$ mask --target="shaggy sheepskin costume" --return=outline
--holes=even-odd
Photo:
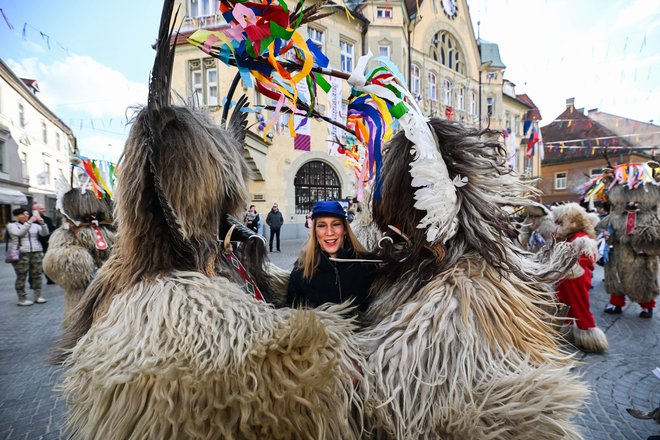
[[[455,216],[456,233],[442,241],[429,241],[426,229],[418,226],[425,216],[424,206],[417,208],[410,170],[412,144],[401,132],[385,147],[382,168],[381,199],[373,201],[373,218],[383,232],[396,224],[408,246],[392,246],[392,253],[383,252],[383,258],[391,257],[372,288],[373,302],[367,313],[371,323],[366,330],[369,369],[372,374],[373,408],[369,427],[377,439],[541,439],[582,438],[573,421],[588,393],[586,386],[572,371],[571,357],[562,351],[557,335],[541,306],[552,301],[552,290],[548,285],[575,262],[575,255],[567,244],[559,244],[548,253],[532,254],[521,250],[515,242],[516,229],[505,206],[529,206],[530,201],[517,195],[530,190],[511,174],[507,165],[505,149],[496,141],[482,140],[488,134],[469,129],[454,121],[431,119],[430,124],[452,180],[460,175],[465,185],[456,189],[460,209]],[[427,169],[429,176],[441,170]]]
[[[598,250],[592,221],[585,210],[575,202],[552,207],[552,216],[557,227],[556,237],[557,241],[566,241],[578,252],[578,261],[568,272],[565,277],[557,286],[557,295],[559,300],[569,306],[567,315],[568,319],[565,323],[567,336],[572,338],[576,346],[582,350],[588,352],[602,353],[608,349],[607,339],[603,331],[596,325],[594,317],[590,309],[589,291],[591,287],[594,264],[597,259]]]
[[[643,310],[641,316],[650,317],[655,306],[655,299],[660,292],[658,281],[658,257],[660,253],[660,187],[650,183],[631,190],[627,185],[617,184],[609,190],[607,196],[611,205],[610,214],[599,223],[598,228],[610,232],[608,242],[610,246],[609,261],[605,266],[605,289],[610,295],[610,306],[606,311],[621,313],[621,309],[625,304],[625,296],[639,304]]]
[[[224,258],[217,236],[226,214],[238,214],[247,202],[245,183],[250,171],[242,155],[246,114],[235,112],[227,130],[217,127],[203,115],[187,108],[169,105],[169,74],[173,57],[168,29],[173,2],[166,1],[147,107],[140,111],[134,122],[120,164],[122,171],[115,196],[118,237],[113,254],[85,293],[75,325],[69,328],[63,346],[68,348],[61,385],[69,408],[66,432],[72,439],[353,439],[362,436],[363,397],[369,384],[363,379],[364,357],[354,340],[354,323],[343,315],[343,305],[311,310],[277,309],[247,293]]]
[[[532,252],[538,252],[544,245],[553,243],[554,237],[555,227],[552,216],[549,209],[542,205],[533,205],[525,208],[525,217],[522,223],[518,240],[523,247]]]
[[[110,198],[97,199],[92,191],[81,192],[80,188],[73,188],[62,195],[61,206],[61,211],[65,216],[65,223],[51,234],[48,250],[43,258],[43,269],[48,276],[64,289],[64,328],[71,323],[72,312],[79,302],[85,290],[94,277],[97,271],[109,257],[115,238],[115,230],[112,220],[112,203]],[[97,234],[101,235],[103,242],[100,246]]]

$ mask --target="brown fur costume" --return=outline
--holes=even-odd
[[[609,254],[609,261],[605,266],[605,289],[616,300],[618,296],[622,306],[626,296],[635,302],[642,304],[652,302],[660,292],[657,279],[658,275],[658,256],[660,252],[660,187],[647,182],[637,189],[630,189],[625,185],[617,184],[607,194],[611,207],[609,215],[599,223],[598,230],[610,228],[611,232],[608,242],[612,247]],[[638,202],[638,210],[636,216],[636,224],[633,234],[626,235],[627,206],[629,202]]]
[[[366,331],[369,369],[373,375],[374,409],[371,427],[377,438],[399,439],[544,439],[581,438],[571,419],[579,411],[588,389],[571,371],[573,365],[569,356],[561,351],[554,329],[546,323],[547,317],[540,306],[552,301],[552,291],[548,284],[555,281],[575,260],[575,254],[564,244],[557,245],[551,252],[535,255],[521,251],[514,242],[516,231],[504,206],[525,206],[531,202],[517,195],[527,190],[508,170],[505,150],[497,142],[481,141],[481,134],[452,121],[432,119],[430,123],[436,136],[451,179],[458,175],[468,177],[467,185],[457,189],[460,206],[457,233],[444,244],[427,242],[425,230],[417,226],[425,213],[416,209],[410,173],[411,143],[399,132],[387,147],[382,168],[382,199],[373,203],[375,221],[384,232],[391,225],[398,225],[411,242],[404,250],[394,251],[372,289],[374,301],[368,313],[372,323]]]
[[[600,328],[596,326],[594,317],[590,309],[589,290],[592,283],[592,274],[598,253],[593,222],[586,210],[576,203],[567,203],[552,208],[552,217],[557,226],[556,233],[556,239],[560,242],[568,242],[576,251],[579,257],[574,266],[567,272],[565,278],[557,285],[558,299],[569,306],[568,316],[573,321],[565,323],[564,332],[568,338],[573,340],[576,346],[586,352],[602,353],[608,349],[608,342],[605,334]]]
[[[48,250],[43,259],[43,269],[48,276],[64,289],[64,297],[65,301],[63,326],[68,326],[71,322],[71,314],[97,271],[109,257],[115,238],[115,229],[112,223],[112,203],[110,198],[97,199],[91,190],[83,192],[78,188],[72,188],[63,195],[61,202],[63,212],[67,217],[64,224],[53,232],[50,238]],[[98,227],[107,245],[107,249],[99,250],[96,246],[96,236],[91,224],[91,219],[95,219],[99,222]]]
[[[523,248],[533,252],[539,251],[544,245],[543,241],[548,245],[552,243],[554,239],[553,235],[555,228],[551,213],[544,205],[532,205],[525,208],[525,217],[521,226],[518,241]]]
[[[122,171],[116,194],[118,237],[114,252],[85,294],[77,321],[64,342],[70,349],[62,384],[69,408],[67,432],[73,439],[352,439],[361,436],[362,395],[368,385],[361,377],[367,366],[353,336],[353,321],[341,317],[342,306],[311,310],[277,309],[248,295],[233,277],[234,272],[222,257],[217,235],[226,214],[237,214],[245,204],[248,167],[242,156],[245,114],[229,123],[229,132],[214,126],[206,117],[187,108],[170,106],[168,74],[172,67],[168,31],[172,2],[165,2],[148,106],[137,114],[120,164]]]

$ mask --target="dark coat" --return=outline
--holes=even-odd
[[[316,307],[326,303],[340,303],[353,298],[353,305],[357,306],[358,311],[363,312],[367,309],[369,302],[368,294],[373,278],[373,274],[375,267],[373,263],[353,262],[347,263],[330,261],[327,253],[321,252],[321,260],[311,279],[307,280],[303,279],[303,268],[296,266],[293,270],[290,277],[287,299],[288,306],[303,306]],[[341,249],[338,253],[337,258],[356,258],[355,252],[351,249]]]
[[[271,209],[267,216],[266,221],[267,225],[274,230],[279,230],[284,222],[283,216],[280,210],[276,212]]]
[[[38,238],[43,248],[44,253],[46,252],[48,248],[48,244],[50,236],[54,230],[54,225],[52,219],[49,217],[45,215],[41,216],[44,221],[44,222],[48,227],[48,231],[49,231],[48,235],[44,237],[40,236]]]

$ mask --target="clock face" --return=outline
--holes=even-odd
[[[442,4],[445,14],[451,19],[452,19],[456,18],[457,14],[457,9],[456,0],[442,0]]]

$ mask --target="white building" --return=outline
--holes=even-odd
[[[70,128],[42,103],[36,95],[39,91],[36,80],[21,79],[12,72],[5,62],[0,59],[0,228],[4,229],[7,222],[12,221],[11,209],[22,206],[30,206],[34,201],[44,204],[50,217],[54,217],[56,197],[54,182],[60,173],[67,173],[70,153],[76,150],[76,140]]]

